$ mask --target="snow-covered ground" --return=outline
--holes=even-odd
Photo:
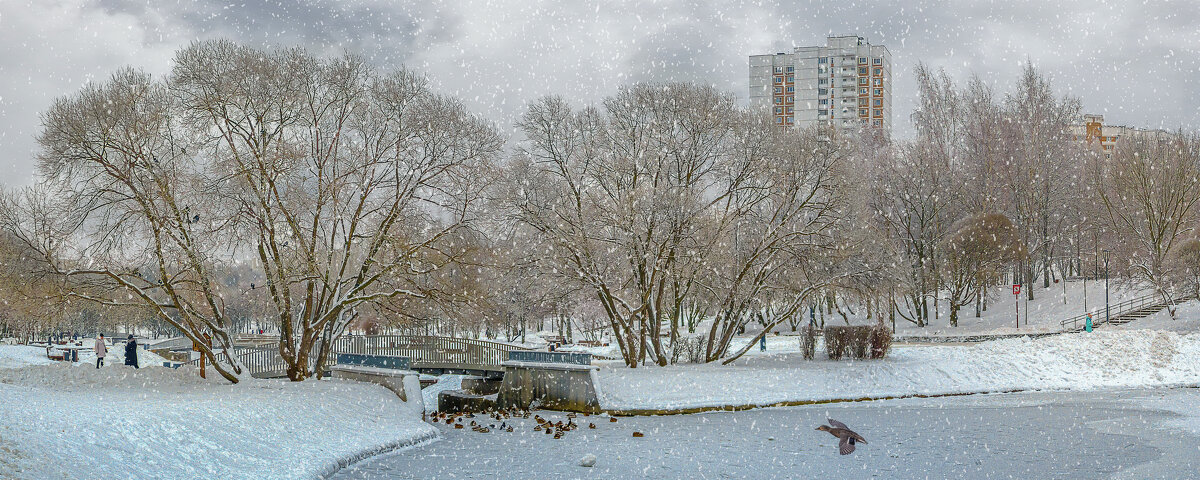
[[[1060,321],[1085,313],[1101,311],[1104,305],[1105,286],[1104,281],[1087,281],[1086,291],[1082,279],[1053,284],[1048,288],[1043,288],[1040,283],[1034,286],[1035,300],[1027,301],[1024,293],[1019,297],[1020,327],[1016,326],[1016,306],[1009,286],[995,287],[988,310],[975,317],[973,304],[959,310],[958,327],[950,327],[948,303],[944,301],[939,302],[939,315],[926,327],[921,328],[910,322],[897,319],[896,326],[898,336],[913,335],[943,335],[1008,334],[1061,331]],[[1130,287],[1114,282],[1109,287],[1109,303],[1115,304],[1151,293],[1150,289]],[[832,318],[827,315],[825,323],[837,325],[845,324],[836,312]],[[864,323],[869,322],[861,316],[852,319],[852,323]],[[1085,292],[1087,309],[1084,308]]]
[[[1200,385],[1200,332],[1186,335],[1150,330],[1098,330],[1092,333],[1065,334],[1033,339],[1023,337],[966,345],[926,346],[895,346],[887,359],[858,361],[828,361],[818,352],[818,360],[804,360],[799,353],[772,353],[770,342],[766,356],[757,352],[727,366],[716,364],[626,368],[618,362],[603,362],[598,376],[602,407],[610,409],[679,409],[733,405],[768,405],[777,403],[877,397],[1042,389],[1071,389],[1086,390],[1105,387]],[[796,338],[771,337],[781,349]]]
[[[287,381],[250,379],[233,386],[211,374],[209,380],[201,380],[189,366],[177,370],[155,366],[139,369],[111,364],[98,370],[93,363],[46,362],[44,348],[0,345],[0,478],[36,479],[63,478],[315,478],[330,474],[351,461],[382,451],[434,438],[437,432],[388,390],[375,385],[333,380],[292,383]]]

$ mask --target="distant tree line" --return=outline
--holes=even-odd
[[[130,68],[56,101],[44,115],[36,186],[7,192],[0,204],[0,273],[8,285],[0,310],[0,330],[28,336],[62,328],[86,329],[124,320],[130,328],[165,328],[194,340],[211,337],[202,352],[230,382],[247,374],[231,349],[236,334],[262,330],[280,335],[278,348],[293,381],[316,376],[335,339],[347,332],[400,332],[522,340],[528,332],[549,328],[574,338],[612,338],[629,367],[685,361],[730,362],[752,347],[734,336],[803,324],[837,311],[862,309],[871,320],[932,325],[944,300],[956,326],[961,308],[987,309],[990,287],[1006,281],[1048,284],[1061,276],[1093,274],[1104,250],[1121,277],[1151,285],[1165,298],[1200,291],[1200,240],[1196,235],[1200,142],[1193,133],[1153,134],[1121,139],[1111,158],[1075,139],[1070,128],[1080,116],[1080,100],[1054,96],[1049,81],[1029,65],[1010,93],[1002,95],[977,78],[961,88],[943,73],[918,65],[919,107],[913,115],[916,138],[898,143],[870,129],[849,136],[822,129],[779,128],[763,112],[738,106],[731,93],[689,83],[633,83],[591,107],[548,96],[528,104],[512,140],[410,71],[382,72],[354,54],[325,60],[300,49],[260,50],[220,40],[194,43],[178,52],[171,73],[160,79]]]

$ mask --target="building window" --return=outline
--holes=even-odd
[[[783,98],[781,97],[774,97],[774,103],[778,105],[783,103]]]
[[[775,67],[774,68],[774,73],[782,73],[782,67],[777,67],[779,66]]]
[[[858,102],[859,106],[864,107],[866,107],[868,103],[868,100],[864,98],[858,100],[860,101]]]
[[[882,89],[878,88],[874,88],[876,89],[873,89],[873,95],[876,96],[881,96],[882,94]]]
[[[786,106],[786,113],[788,114],[792,114],[794,111],[792,106],[788,106],[787,108]]]
[[[827,89],[823,88],[820,88],[818,92],[819,95],[823,96],[828,94],[828,93]]]
[[[859,57],[858,59],[858,63],[864,65],[867,63],[867,58],[865,57]]]
[[[882,79],[880,78],[874,78],[873,81],[874,86],[881,86],[882,84]]]
[[[867,116],[868,112],[868,110],[866,109],[859,109],[859,115],[862,116]]]
[[[859,75],[866,75],[867,73],[867,69],[866,67],[862,67],[860,68],[859,69]]]
[[[778,84],[782,84],[783,82],[783,78],[781,77],[775,77],[774,79],[774,83]]]
[[[790,83],[794,82],[794,78],[792,75],[788,75],[786,79],[787,82]]]
[[[783,108],[781,107],[775,107],[774,111],[776,115],[777,114],[782,114],[783,112]]]
[[[820,104],[823,105],[827,105],[828,103],[828,99],[820,99]]]
[[[821,84],[825,84],[827,83],[827,79],[823,78],[820,78],[818,83]]]
[[[794,67],[792,66],[788,66],[786,69],[787,73],[793,73],[794,71]]]
[[[862,85],[867,85],[867,79],[865,78],[860,78],[859,80],[859,84]]]
[[[776,86],[778,87],[774,87],[774,92],[777,94],[783,93],[782,88],[783,87]]]
[[[793,123],[793,118],[789,116],[790,117],[786,117],[786,122],[789,124]]]
[[[866,88],[860,88],[859,90],[859,94],[862,95],[867,95],[868,93],[868,89]]]
[[[824,109],[821,109],[817,111],[819,115],[828,115],[828,110]]]
[[[819,57],[818,59],[818,63],[820,64],[824,64],[827,63],[827,58],[825,57]]]
[[[873,126],[877,127],[881,127],[882,125],[882,124],[881,120],[873,120],[872,122]]]
[[[873,64],[876,65],[882,65],[882,59],[880,58],[874,58],[873,60]]]
[[[786,97],[786,102],[788,103],[792,103],[794,102],[794,98],[793,96],[790,96]]]
[[[881,107],[882,105],[882,100],[880,99],[874,99],[873,102],[873,106],[876,107]]]
[[[877,76],[882,74],[882,69],[880,68],[874,68],[873,70],[873,74]]]
[[[882,110],[880,109],[874,109],[874,116],[878,117],[882,116]]]
[[[782,124],[783,122],[783,118],[781,117],[775,117],[777,118],[775,120],[777,124]]]

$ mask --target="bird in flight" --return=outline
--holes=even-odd
[[[839,439],[839,454],[846,455],[853,452],[857,443],[867,444],[867,442],[862,436],[848,428],[845,424],[835,420],[827,419],[828,425],[821,425],[815,430],[828,432]]]

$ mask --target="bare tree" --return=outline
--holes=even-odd
[[[1129,271],[1133,279],[1148,282],[1166,302],[1171,302],[1174,291],[1169,261],[1176,248],[1194,229],[1200,213],[1197,204],[1200,200],[1200,137],[1179,133],[1173,135],[1160,133],[1124,137],[1111,158],[1106,161],[1099,175],[1093,179],[1108,216],[1113,235],[1121,240],[1114,244],[1124,244],[1129,263]],[[1169,306],[1169,311],[1174,318],[1174,306]]]
[[[1000,168],[1007,196],[1008,215],[1021,234],[1030,258],[1022,272],[1024,283],[1030,284],[1041,276],[1044,288],[1049,286],[1052,260],[1074,232],[1071,213],[1076,206],[1080,189],[1068,187],[1082,185],[1082,162],[1077,153],[1080,149],[1071,136],[1069,127],[1080,116],[1080,102],[1076,97],[1055,98],[1049,81],[1028,62],[1013,94],[1006,96],[1004,109],[1006,121],[1012,125],[1010,143],[1013,149],[1007,161]],[[1027,298],[1033,300],[1034,288],[1026,288]]]
[[[452,239],[468,227],[490,179],[489,166],[503,143],[493,127],[467,113],[457,101],[430,93],[423,79],[407,71],[378,74],[363,59],[351,56],[325,61],[298,50],[260,51],[222,41],[194,44],[178,54],[170,82],[181,112],[224,181],[217,184],[263,268],[281,334],[280,350],[292,380],[306,379],[324,362],[333,339],[354,319],[357,305],[397,296],[426,297],[417,279],[453,264],[459,254]]]
[[[1005,269],[1024,257],[1025,250],[1010,220],[1002,214],[993,213],[973,216],[959,221],[951,229],[951,234],[945,239],[939,264],[948,294],[950,326],[958,327],[958,309],[986,293],[987,286],[994,284]]]
[[[629,367],[647,359],[661,366],[672,361],[671,348],[684,325],[694,329],[696,319],[709,312],[714,318],[705,335],[707,362],[726,357],[732,337],[763,308],[769,292],[784,287],[779,279],[799,280],[805,254],[831,247],[825,227],[835,222],[838,200],[836,167],[840,157],[837,145],[811,131],[803,135],[771,126],[763,119],[735,108],[731,97],[709,88],[682,84],[638,84],[604,101],[603,108],[574,111],[562,99],[550,98],[534,103],[518,125],[528,139],[514,159],[513,206],[519,223],[541,234],[548,242],[540,252],[550,271],[590,289],[602,308]],[[802,286],[788,301],[796,305],[768,323],[784,322],[808,294]]]
[[[178,52],[171,76],[163,82],[135,70],[121,70],[109,81],[57,102],[45,116],[39,169],[60,206],[18,201],[3,223],[55,262],[57,273],[111,286],[111,296],[86,298],[109,305],[144,305],[195,342],[211,334],[215,347],[201,349],[223,376],[233,382],[246,371],[232,354],[232,327],[225,296],[240,290],[265,291],[280,334],[279,352],[293,381],[316,374],[334,340],[356,316],[357,308],[388,298],[429,296],[419,280],[454,263],[460,253],[454,241],[468,230],[477,205],[492,178],[490,166],[503,142],[494,128],[467,113],[457,101],[431,94],[422,78],[408,72],[379,73],[354,56],[322,61],[298,49],[264,52],[224,41],[196,43]],[[220,273],[253,258],[264,282],[222,287]]]

